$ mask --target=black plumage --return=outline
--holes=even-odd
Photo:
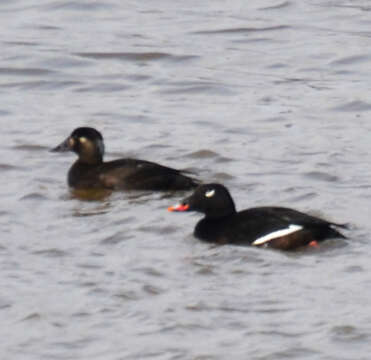
[[[266,246],[286,250],[290,250],[335,237],[345,238],[335,227],[347,227],[344,225],[331,222],[288,208],[280,207],[257,207],[237,212],[232,198],[228,190],[222,184],[206,184],[198,187],[193,194],[177,206],[168,208],[172,211],[197,211],[205,214],[205,217],[198,222],[194,231],[195,236],[204,241],[223,244]]]
[[[68,173],[68,183],[70,187],[77,189],[101,189],[138,190],[185,190],[195,188],[198,184],[197,180],[185,175],[185,172],[148,161],[135,159],[122,159],[105,162],[103,161],[104,153],[104,145],[103,138],[100,132],[93,128],[87,127],[81,127],[74,130],[68,138],[51,151],[57,152],[66,151],[73,151],[78,155],[78,159],[71,167]]]

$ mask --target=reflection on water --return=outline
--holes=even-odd
[[[80,200],[91,201],[98,201],[107,199],[112,193],[112,191],[111,190],[103,189],[71,189],[70,192],[71,198],[75,198]]]

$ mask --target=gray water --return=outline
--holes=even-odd
[[[0,359],[113,359],[203,360],[232,359],[274,360],[282,359],[365,360],[371,358],[370,189],[371,71],[371,3],[367,0],[320,0],[288,1],[282,0],[226,1],[14,0],[0,2],[1,181],[0,306]],[[229,187],[239,209],[260,205],[284,205],[351,224],[347,241],[330,240],[317,249],[289,253],[251,248],[209,245],[192,238],[192,230],[200,214],[171,214],[165,210],[187,194],[115,193],[94,202],[75,197],[67,188],[66,175],[75,155],[48,153],[76,127],[86,125],[96,127],[105,135],[107,159],[129,156],[160,162],[165,165],[193,170],[205,181],[220,181]]]

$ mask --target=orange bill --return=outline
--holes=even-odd
[[[170,206],[168,209],[168,211],[172,212],[176,212],[187,211],[189,209],[189,205],[187,204],[178,204],[174,206]]]

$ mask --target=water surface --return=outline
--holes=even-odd
[[[2,181],[0,218],[2,233],[0,248],[1,291],[0,302],[1,359],[143,359],[176,360],[256,359],[369,360],[371,335],[370,280],[370,167],[371,7],[366,1],[287,1],[283,0],[188,2],[161,1],[14,1],[0,3],[1,43],[0,69]],[[66,173],[75,156],[48,153],[77,126],[94,126],[104,133],[108,159],[129,156],[196,171],[202,180],[223,182],[230,188],[239,209],[257,205],[280,204],[352,224],[348,241],[329,241],[318,250],[290,253],[250,248],[209,246],[193,238],[192,231],[199,214],[170,214],[165,209],[187,194],[115,193],[91,202],[72,195],[66,185]]]

